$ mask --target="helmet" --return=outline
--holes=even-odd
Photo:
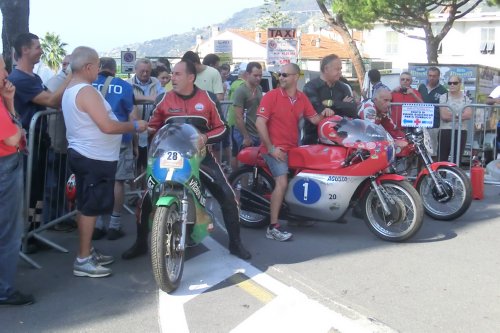
[[[340,123],[343,119],[343,117],[336,115],[323,119],[318,125],[318,133],[319,141],[324,144],[331,145],[342,145],[342,140],[343,142],[344,137],[339,136],[337,132]]]
[[[76,184],[75,175],[73,174],[71,174],[67,182],[66,187],[66,196],[68,200],[69,201],[73,202],[76,198]]]

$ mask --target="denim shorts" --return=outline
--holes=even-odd
[[[75,175],[76,185],[76,200],[77,208],[84,216],[98,216],[112,213],[114,202],[114,191],[115,175],[117,167],[117,162],[102,161],[90,159],[80,154],[72,149],[68,149],[68,155],[70,168]]]
[[[288,154],[285,155],[285,161],[280,161],[273,157],[269,154],[264,154],[262,155],[268,166],[273,176],[274,177],[278,177],[283,175],[287,175],[288,171]]]

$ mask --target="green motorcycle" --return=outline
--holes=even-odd
[[[153,138],[149,150],[147,174],[148,194],[152,204],[151,251],[152,268],[155,279],[160,289],[168,293],[173,292],[179,286],[183,271],[185,249],[189,240],[185,237],[189,231],[192,242],[199,243],[213,228],[212,217],[205,210],[206,197],[199,177],[200,165],[206,154],[206,147],[200,144],[199,138],[200,134],[196,128],[188,124],[165,124]]]

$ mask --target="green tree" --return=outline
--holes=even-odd
[[[29,30],[29,0],[0,0],[0,8],[3,20],[2,27],[3,59],[4,58],[6,64],[6,68],[10,71],[12,64],[12,53],[11,51],[13,46],[14,40],[18,34],[28,32]]]
[[[261,8],[261,15],[257,22],[257,26],[262,29],[266,29],[272,27],[282,27],[291,22],[290,18],[281,10],[281,3],[287,0],[264,0],[264,3]]]
[[[365,67],[363,61],[362,56],[352,35],[351,31],[348,27],[344,19],[343,12],[334,12],[335,14],[330,13],[327,7],[328,4],[331,8],[335,1],[321,0],[316,0],[317,3],[328,25],[338,33],[341,37],[345,45],[347,45],[350,58],[356,73],[360,87],[364,84],[363,83],[365,72]]]
[[[426,42],[427,62],[437,64],[438,62],[438,51],[439,45],[443,39],[451,29],[455,21],[465,16],[477,7],[484,0],[437,0],[433,1],[427,0],[421,0],[417,1],[409,0],[334,0],[332,2],[334,11],[342,14],[344,19],[350,27],[364,29],[369,28],[377,21],[382,22],[389,26],[395,31],[408,37]],[[440,13],[447,16],[444,24],[436,24],[432,22],[432,13]],[[423,30],[424,36],[418,35],[413,32],[416,30]]]
[[[45,36],[41,40],[41,46],[43,53],[41,60],[50,68],[54,71],[57,71],[62,61],[66,54],[64,47],[68,44],[61,41],[59,35],[52,33],[47,32]]]

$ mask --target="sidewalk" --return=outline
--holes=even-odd
[[[76,254],[78,243],[78,234],[76,230],[69,233],[50,231],[43,233],[46,237],[69,250],[69,253],[62,253],[52,249],[40,251],[29,256],[41,265],[43,269],[36,269],[23,260],[20,260],[16,285],[22,292],[34,294],[36,304],[22,307],[5,307],[0,310],[1,332],[104,332],[133,331],[139,329],[143,332],[159,332],[157,308],[158,292],[152,273],[149,256],[144,256],[128,261],[121,260],[121,253],[131,246],[135,239],[135,216],[125,213],[122,218],[126,236],[118,240],[112,241],[105,239],[94,241],[94,245],[104,253],[115,256],[115,262],[110,266],[113,270],[113,276],[96,279],[72,276],[72,267]]]

